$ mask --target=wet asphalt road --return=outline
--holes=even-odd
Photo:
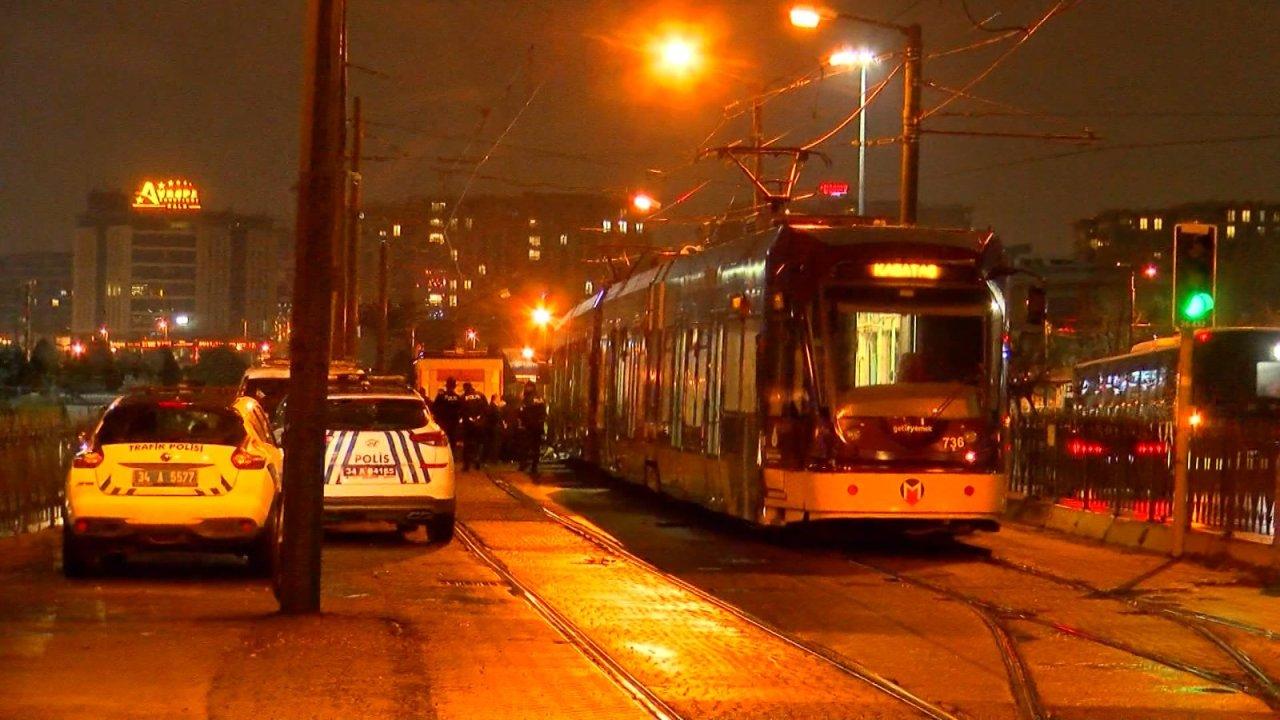
[[[858,534],[839,526],[820,533],[766,534],[560,467],[535,484],[508,470],[492,472],[505,490],[478,473],[461,478],[458,507],[471,541],[437,545],[364,527],[330,534],[325,546],[324,615],[311,618],[278,617],[270,591],[233,559],[181,556],[144,558],[87,581],[66,581],[57,570],[55,532],[0,540],[0,718],[324,718],[379,717],[502,718],[651,717],[634,689],[643,688],[679,718],[855,718],[941,716],[984,718],[1276,718],[1273,679],[1280,677],[1280,597],[1252,577],[1015,528],[948,542]],[[549,520],[539,502],[617,541],[637,559]],[[922,701],[917,708],[847,670],[857,667]],[[634,686],[612,675],[584,643],[616,662]],[[545,609],[582,636],[554,628]]]

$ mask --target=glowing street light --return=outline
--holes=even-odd
[[[661,204],[650,195],[644,192],[639,192],[632,197],[632,204],[633,208],[640,212],[647,213],[659,207]]]
[[[842,47],[831,54],[828,59],[828,65],[833,67],[852,68],[864,68],[877,63],[877,55],[872,51],[865,48],[856,49],[849,47]]]
[[[544,306],[539,306],[531,312],[531,318],[534,325],[540,328],[546,328],[552,320],[552,314],[550,310]]]
[[[695,41],[687,37],[679,35],[670,35],[656,43],[653,49],[657,69],[663,74],[680,77],[689,75],[701,65],[702,59],[699,46]]]
[[[795,27],[809,29],[816,28],[821,22],[822,18],[822,14],[816,7],[809,5],[796,5],[791,8],[789,14],[791,24]]]
[[[533,360],[535,354],[533,348],[529,346],[525,346],[521,351],[521,355],[524,360],[529,361]]]

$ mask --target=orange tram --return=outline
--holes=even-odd
[[[656,262],[597,292],[558,320],[549,365],[550,439],[571,455],[664,494],[762,525],[779,526],[823,520],[884,520],[960,531],[997,528],[1007,485],[1005,418],[1009,337],[1003,281],[1011,274],[999,241],[989,232],[874,225],[848,217],[787,216],[774,227],[714,238],[705,249]]]

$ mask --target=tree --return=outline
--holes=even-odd
[[[236,386],[248,365],[248,362],[237,353],[227,348],[212,348],[201,353],[199,362],[189,370],[189,377],[196,382],[208,386]]]
[[[30,358],[26,365],[26,373],[20,383],[33,388],[43,388],[47,383],[56,379],[59,370],[60,358],[58,350],[46,339],[41,339],[36,343],[31,352]]]

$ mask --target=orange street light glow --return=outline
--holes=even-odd
[[[808,5],[796,5],[791,8],[789,15],[792,25],[796,27],[810,29],[818,27],[822,19],[822,15],[816,7]]]
[[[658,204],[653,197],[645,193],[641,192],[636,194],[632,200],[633,207],[640,212],[648,212],[655,208]]]
[[[539,306],[532,311],[531,315],[533,323],[539,327],[545,327],[552,321],[552,314],[550,310],[543,306]]]
[[[534,359],[534,351],[532,347],[526,346],[521,351],[522,358],[527,361]]]
[[[657,42],[654,50],[656,57],[657,69],[664,74],[669,75],[682,76],[690,74],[698,68],[702,60],[699,45],[687,37],[676,35],[671,35]]]

